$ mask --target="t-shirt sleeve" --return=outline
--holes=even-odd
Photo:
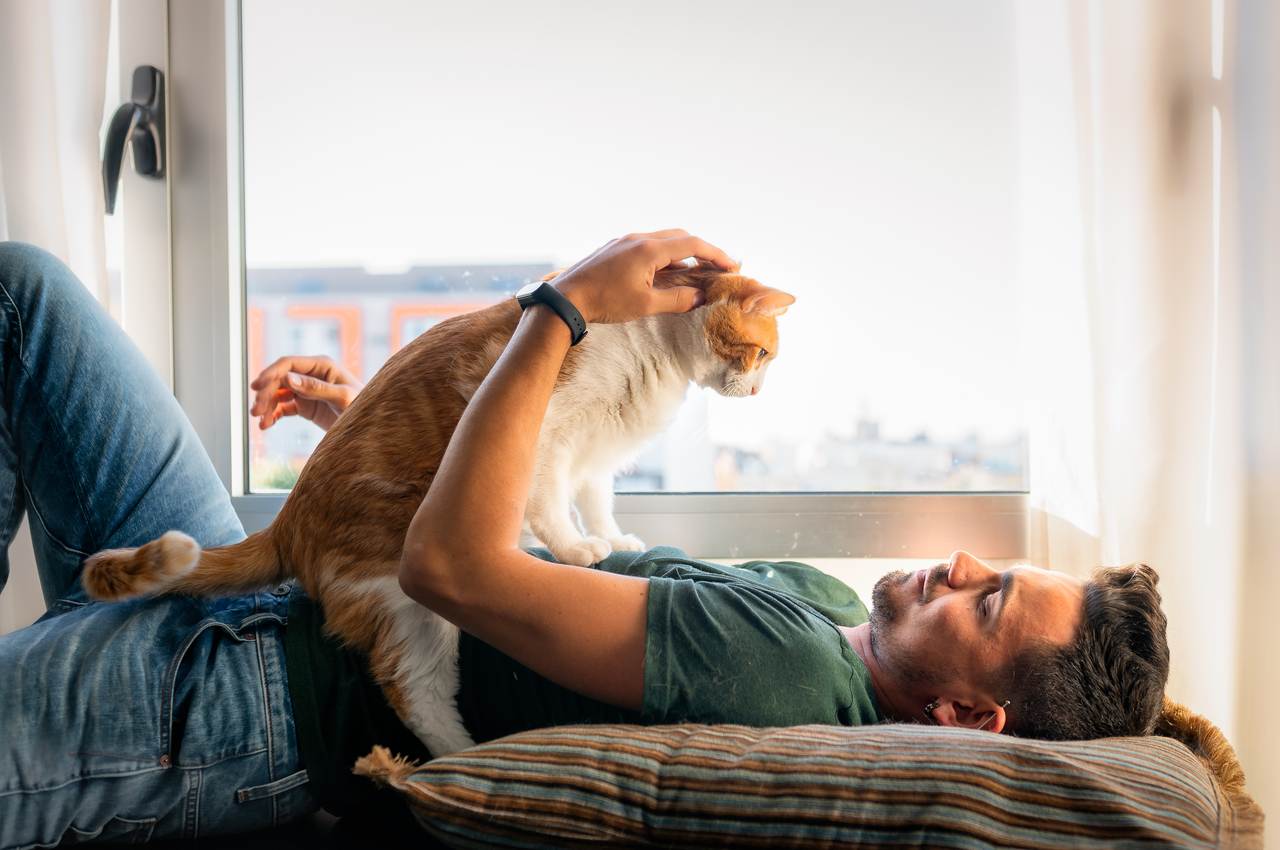
[[[798,597],[838,625],[855,626],[868,622],[869,613],[859,596],[849,587],[834,577],[807,564],[791,561],[770,561],[754,560],[724,569],[738,571],[751,578]]]
[[[752,581],[720,575],[702,574],[695,577],[650,576],[642,716],[647,723],[727,722],[766,726],[818,723],[851,725],[869,721],[862,716],[870,706],[862,707],[855,695],[862,683],[861,667],[843,635],[805,602]]]

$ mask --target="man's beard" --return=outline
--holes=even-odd
[[[913,579],[915,574],[902,571],[893,571],[883,576],[876,582],[872,592],[872,607],[869,618],[871,651],[882,668],[892,672],[902,681],[909,684],[920,684],[930,681],[933,677],[918,661],[913,659],[898,638],[901,612],[895,593],[907,580]]]
[[[893,595],[892,590],[898,588],[914,574],[899,570],[884,574],[873,587],[872,596],[872,608],[870,615],[873,639],[878,629],[886,628],[897,619],[900,613],[897,602]]]

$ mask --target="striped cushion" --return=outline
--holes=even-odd
[[[1108,739],[1089,742],[1044,742],[958,729],[903,725],[851,728],[816,726],[764,729],[725,725],[652,727],[596,725],[563,727],[516,734],[418,767],[393,760],[383,749],[362,760],[357,771],[391,784],[405,795],[425,830],[450,847],[576,848],[581,847],[703,847],[817,848],[863,846],[1029,847],[1036,848],[1151,846],[1204,847],[1260,845],[1261,824],[1247,804],[1229,800],[1210,770],[1183,744],[1165,737]]]

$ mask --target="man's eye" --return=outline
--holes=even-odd
[[[980,603],[979,608],[982,616],[985,618],[990,615],[991,605],[991,600],[994,593],[989,593],[984,595]]]

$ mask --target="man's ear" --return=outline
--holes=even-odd
[[[985,698],[974,700],[960,700],[944,697],[939,700],[931,716],[938,725],[976,729],[981,729],[999,734],[1004,728],[1008,718],[1005,709],[1001,704]]]

